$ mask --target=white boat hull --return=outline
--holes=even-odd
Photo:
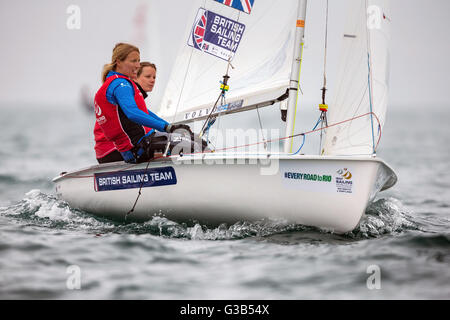
[[[142,178],[148,173],[147,178],[151,180],[165,183],[167,178],[169,185],[152,186],[145,184],[133,212],[127,216],[127,221],[143,221],[151,219],[155,215],[163,215],[169,219],[176,221],[194,220],[211,224],[230,223],[247,220],[253,221],[265,218],[283,219],[289,222],[322,228],[339,233],[349,232],[357,226],[367,206],[374,198],[378,191],[386,189],[394,185],[397,179],[393,170],[380,159],[373,157],[282,156],[228,156],[211,154],[196,156],[187,156],[151,162],[146,171],[147,163],[132,165],[121,162],[99,165],[62,175],[54,179],[57,194],[71,206],[99,216],[123,221],[135,202],[142,182],[136,183],[137,171]],[[160,176],[149,175],[156,170],[168,170],[173,173]],[[97,175],[104,172],[109,179],[99,180]],[[102,191],[102,187],[116,189]]]

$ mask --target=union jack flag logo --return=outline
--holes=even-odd
[[[207,11],[205,11],[194,27],[193,37],[193,41],[198,50],[199,49],[202,50],[202,43],[205,35],[207,22]]]
[[[250,14],[255,0],[214,0],[221,3],[225,5],[236,9],[244,12],[248,14]]]

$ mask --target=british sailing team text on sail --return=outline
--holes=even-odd
[[[231,20],[219,16],[215,16],[213,24],[211,27],[211,32],[218,35],[218,44],[227,48],[233,51],[237,46],[241,38],[245,28],[244,26]]]

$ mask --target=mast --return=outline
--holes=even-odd
[[[291,70],[287,115],[286,122],[286,129],[285,136],[288,137],[293,135],[296,111],[299,83],[300,75],[300,71],[304,40],[305,21],[306,17],[307,0],[298,0],[297,26],[296,31],[294,50],[294,57]],[[292,138],[284,140],[284,152],[287,153],[291,152],[293,142]]]

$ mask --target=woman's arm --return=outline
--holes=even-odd
[[[147,114],[138,108],[134,99],[134,91],[131,85],[126,80],[122,82],[114,89],[113,94],[116,99],[118,104],[128,118],[132,121],[138,124],[151,128],[153,128],[159,131],[165,132],[165,128],[168,123],[160,118],[158,117],[156,118]]]
[[[168,122],[161,118],[150,110],[148,108],[149,115],[153,117],[158,120],[162,121],[168,124]]]

